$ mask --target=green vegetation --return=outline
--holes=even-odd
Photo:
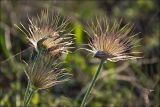
[[[23,106],[25,92],[27,85],[27,78],[24,71],[24,65],[23,60],[28,62],[33,51],[28,44],[24,34],[15,27],[14,24],[18,25],[22,23],[26,26],[29,24],[27,17],[34,17],[44,9],[47,9],[52,12],[55,11],[59,11],[62,16],[71,16],[71,23],[69,27],[73,28],[72,32],[74,35],[75,40],[74,49],[71,49],[72,52],[62,57],[65,61],[65,65],[73,76],[68,82],[64,82],[46,90],[41,90],[33,95],[30,103],[31,107],[80,107],[82,101],[86,91],[97,69],[100,60],[92,57],[93,56],[86,51],[78,48],[89,47],[82,45],[88,43],[90,39],[88,35],[84,30],[87,29],[87,23],[95,17],[101,14],[104,14],[111,19],[122,19],[122,26],[128,23],[134,24],[134,33],[139,33],[136,37],[137,39],[141,39],[140,44],[141,46],[134,48],[141,51],[143,58],[136,60],[122,61],[114,63],[109,61],[105,62],[90,95],[87,100],[87,107],[140,107],[147,106],[159,107],[160,105],[160,54],[160,30],[160,21],[158,17],[160,10],[158,5],[160,2],[157,0],[105,0],[101,1],[99,0],[95,1],[75,0],[64,1],[40,0],[32,0],[28,1],[24,0],[1,0],[0,3],[0,71],[0,107],[19,107]]]

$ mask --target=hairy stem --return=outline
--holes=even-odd
[[[28,107],[30,102],[33,95],[36,90],[36,89],[31,86],[30,81],[27,86],[24,98],[24,107]]]
[[[95,75],[94,76],[91,82],[90,86],[87,91],[82,101],[81,106],[81,107],[85,107],[86,105],[86,101],[89,96],[89,94],[90,94],[93,87],[99,74],[104,62],[104,60],[101,60],[101,61]]]

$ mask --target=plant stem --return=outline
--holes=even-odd
[[[95,75],[94,76],[91,82],[90,86],[87,91],[82,101],[81,106],[81,107],[85,107],[87,98],[88,98],[89,94],[90,94],[93,87],[99,74],[105,60],[101,60],[101,61]]]
[[[29,82],[25,93],[24,102],[24,107],[28,107],[29,104],[33,95],[36,90],[37,89],[32,88],[30,82]]]

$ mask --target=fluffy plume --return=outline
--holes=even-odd
[[[32,87],[33,87],[39,90],[43,89],[47,89],[53,86],[62,82],[67,81],[70,79],[71,74],[65,72],[67,71],[60,65],[63,63],[59,63],[58,60],[53,57],[49,55],[45,56],[41,54],[39,54],[32,62],[32,60],[28,63],[25,64],[27,65],[25,71],[25,72],[28,78],[29,82],[30,84],[31,82]]]
[[[115,62],[121,60],[135,59],[140,57],[138,57],[134,55],[140,52],[132,52],[133,47],[137,46],[136,44],[138,41],[135,42],[135,36],[138,34],[133,34],[132,29],[133,27],[129,24],[124,25],[122,28],[120,28],[121,22],[119,23],[116,21],[113,22],[115,23],[109,23],[106,17],[104,18],[96,18],[95,24],[92,20],[92,22],[89,26],[89,29],[87,33],[90,35],[91,39],[90,43],[87,45],[92,49],[84,49],[93,53],[94,55],[94,57],[98,58]]]
[[[21,23],[22,29],[21,28],[17,26],[26,36],[31,45],[32,46],[38,51],[44,50],[54,55],[58,55],[67,51],[67,49],[71,48],[73,48],[69,46],[73,44],[72,39],[72,38],[68,36],[73,34],[69,33],[72,31],[68,29],[67,30],[69,23],[69,18],[62,18],[59,14],[59,13],[54,12],[50,17],[50,14],[49,15],[48,10],[43,10],[40,15],[36,15],[38,16],[33,18],[28,18],[29,22],[29,26],[28,27],[24,27],[23,23],[22,25]]]

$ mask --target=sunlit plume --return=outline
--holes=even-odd
[[[26,27],[22,24],[21,25],[22,28],[15,26],[17,27],[26,35],[27,39],[31,45],[31,46],[35,48],[36,51],[46,51],[54,55],[59,55],[67,51],[69,49],[74,47],[71,47],[72,43],[73,44],[71,35],[74,35],[70,33],[72,30],[68,27],[70,22],[69,19],[70,18],[62,18],[59,13],[54,12],[51,16],[48,11],[49,10],[43,10],[40,15],[37,15],[37,17],[29,18],[28,17],[29,25],[30,26]]]
[[[127,24],[121,27],[121,22],[115,21],[113,23],[109,22],[107,18],[106,17],[102,18],[96,18],[96,20],[91,22],[91,24],[89,24],[89,29],[87,32],[91,38],[91,40],[89,44],[87,45],[92,49],[88,49],[86,48],[84,49],[92,53],[93,53],[94,57],[101,59],[107,60],[115,62],[120,60],[124,60],[140,58],[140,57],[136,55],[140,53],[141,52],[136,52],[132,51],[133,48],[137,46],[137,42],[139,42],[139,40],[136,40],[135,37],[138,34],[133,34],[132,30],[133,28],[133,26],[129,24]]]

